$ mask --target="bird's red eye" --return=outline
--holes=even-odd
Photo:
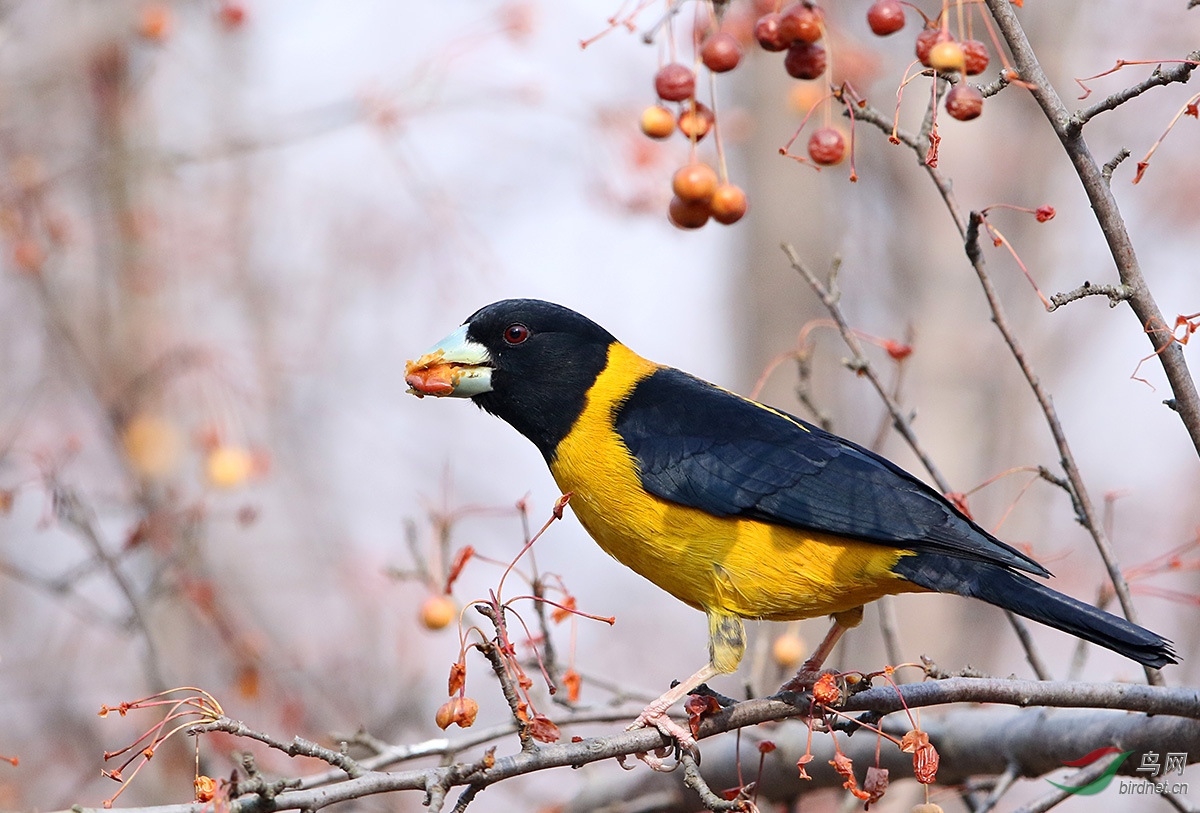
[[[519,344],[523,342],[529,337],[530,333],[529,329],[525,325],[518,323],[514,323],[506,328],[504,332],[504,338],[507,343],[511,345]]]

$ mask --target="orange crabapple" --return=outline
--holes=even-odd
[[[784,633],[775,638],[772,647],[772,657],[779,666],[786,669],[796,668],[802,661],[806,654],[806,645],[803,639],[795,633]]]
[[[670,136],[675,130],[675,116],[671,111],[661,105],[651,105],[643,110],[640,120],[640,126],[643,133],[647,136],[654,139],[664,139]]]
[[[151,3],[142,9],[136,32],[143,38],[153,42],[164,42],[170,34],[172,26],[171,9],[164,3]]]
[[[711,109],[699,102],[684,108],[680,113],[678,119],[678,126],[681,132],[688,138],[698,141],[704,138],[714,125],[715,119]]]
[[[736,185],[726,182],[717,186],[708,202],[709,209],[713,219],[724,225],[729,225],[738,221],[744,216],[748,208],[748,202],[745,193]]]
[[[210,451],[205,460],[205,472],[208,480],[213,486],[224,489],[231,489],[242,485],[255,471],[254,459],[250,451],[242,447],[229,445],[220,445]]]
[[[935,43],[930,49],[928,57],[930,66],[939,71],[946,72],[954,71],[965,74],[965,55],[963,49],[959,43],[951,39]]]
[[[675,172],[672,181],[672,189],[675,195],[684,201],[704,203],[709,201],[718,185],[718,177],[716,172],[706,164],[694,162],[682,167]]]
[[[420,610],[420,619],[422,626],[430,630],[440,630],[452,623],[458,617],[458,607],[452,598],[443,594],[432,594],[423,601]]]

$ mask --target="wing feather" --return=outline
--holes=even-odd
[[[894,464],[864,448],[806,422],[721,389],[675,369],[661,368],[638,384],[615,414],[615,428],[637,461],[643,486],[656,496],[723,516],[743,516],[781,525],[841,535],[879,544],[988,562],[1041,575],[1050,574],[1030,558],[996,539],[960,512],[939,493]]]

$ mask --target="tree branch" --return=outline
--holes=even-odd
[[[1200,398],[1184,357],[1182,345],[1175,341],[1142,273],[1133,244],[1114,196],[1082,136],[1082,125],[1072,125],[1074,121],[1043,70],[1018,20],[1009,0],[985,0],[1010,51],[1022,79],[1032,84],[1031,93],[1055,131],[1080,179],[1108,245],[1123,286],[1129,291],[1129,304],[1147,334],[1164,370],[1174,396],[1176,408],[1196,450],[1200,454]]]
[[[839,711],[846,713],[869,711],[884,715],[903,710],[964,702],[1067,708],[1107,709],[1156,715],[1150,718],[1126,714],[1112,715],[1102,728],[1110,738],[1140,732],[1155,736],[1152,747],[1161,747],[1166,737],[1197,737],[1195,747],[1179,748],[1200,757],[1200,689],[1113,683],[1054,682],[969,678],[951,678],[912,684],[876,686],[849,697]],[[609,736],[546,745],[504,756],[451,765],[398,772],[369,771],[355,778],[321,786],[278,792],[269,802],[258,795],[244,796],[230,803],[230,813],[263,813],[293,809],[316,810],[335,803],[391,791],[410,790],[439,793],[442,798],[452,786],[469,786],[482,789],[499,781],[555,767],[574,766],[670,747],[673,743],[655,729],[642,729]],[[805,715],[810,707],[806,701],[797,705],[776,697],[742,702],[701,722],[698,740],[735,729]],[[1036,714],[1025,718],[1033,728],[1018,750],[1024,760],[1045,738]],[[206,813],[204,804],[182,804],[130,810],[125,813]],[[946,737],[969,736],[980,727],[960,722],[945,723]],[[1077,723],[1064,727],[1063,741],[1073,749],[1082,748],[1081,729]],[[1000,761],[1007,757],[993,743],[983,749]],[[873,754],[875,738],[861,737],[850,742],[870,741]],[[90,813],[87,809],[75,806],[70,813]],[[449,752],[462,750],[451,746]]]

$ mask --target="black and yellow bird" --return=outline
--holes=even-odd
[[[608,554],[708,617],[710,660],[704,668],[648,706],[634,726],[653,725],[674,737],[687,734],[667,719],[665,710],[705,680],[736,669],[745,649],[742,619],[788,620],[830,615],[836,619],[828,637],[801,672],[815,672],[843,630],[859,621],[863,604],[892,593],[934,591],[977,598],[1097,644],[1154,668],[1177,662],[1169,641],[1154,633],[1053,590],[1025,575],[1050,576],[1042,565],[989,534],[928,485],[877,454],[800,419],[635,354],[598,325],[572,310],[545,301],[516,299],[497,302],[476,312],[456,331],[406,368],[406,380],[417,395],[468,397],[534,442],[584,528]]]

